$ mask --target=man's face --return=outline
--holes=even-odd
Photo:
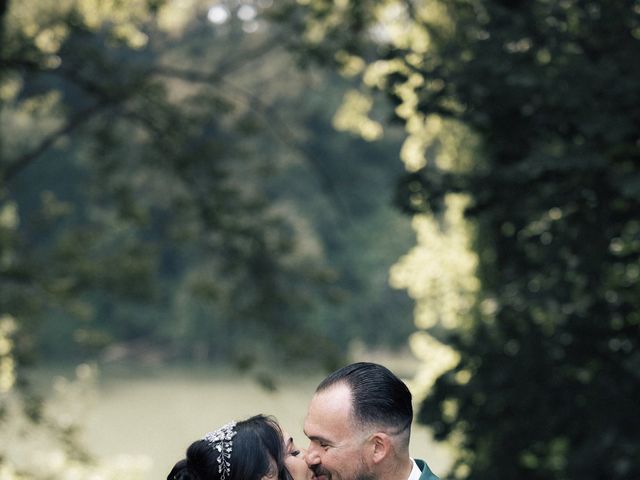
[[[340,383],[314,395],[310,403],[304,425],[305,435],[311,440],[306,456],[306,461],[309,467],[314,473],[314,480],[371,480],[375,477],[368,466],[369,445],[365,434],[353,425],[351,417],[351,396],[349,387],[345,384]]]

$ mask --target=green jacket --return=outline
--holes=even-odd
[[[421,477],[420,475],[420,480],[438,480],[438,477],[434,474],[423,460],[415,459],[415,461],[418,466],[422,472]]]

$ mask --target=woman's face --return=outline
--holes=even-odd
[[[285,450],[285,465],[290,474],[293,478],[293,480],[312,480],[313,472],[308,467],[305,460],[306,450],[297,447],[294,442],[292,437],[285,431],[283,431]]]

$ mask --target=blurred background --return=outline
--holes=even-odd
[[[444,479],[640,479],[640,352],[640,4],[635,0],[216,0],[0,0],[0,479],[163,479],[191,441],[226,421],[261,412],[274,414],[303,446],[301,427],[312,390],[328,371],[353,360],[381,361],[407,381],[414,394],[417,417],[411,450]]]

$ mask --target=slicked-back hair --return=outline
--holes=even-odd
[[[337,384],[344,383],[349,387],[351,395],[353,419],[359,424],[380,426],[390,429],[391,433],[398,434],[410,428],[413,416],[412,397],[408,387],[395,375],[387,368],[378,364],[366,362],[358,362],[344,367],[332,373],[317,386],[316,393],[322,392]]]

